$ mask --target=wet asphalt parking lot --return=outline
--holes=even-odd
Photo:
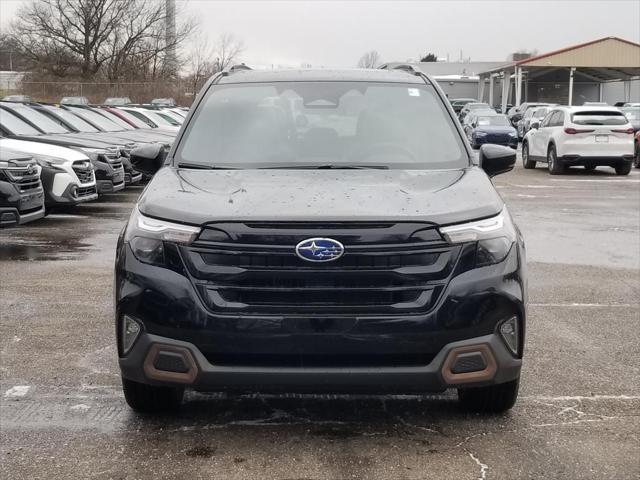
[[[505,415],[487,416],[462,413],[452,392],[431,396],[236,396],[189,394],[182,411],[174,416],[146,417],[130,412],[121,394],[112,317],[112,271],[116,239],[141,189],[135,188],[21,228],[0,231],[0,411],[2,479],[162,479],[166,478],[279,479],[638,479],[640,468],[640,169],[620,178],[604,167],[591,174],[576,168],[566,176],[550,177],[544,168],[525,172],[519,164],[515,171],[494,180],[525,236],[528,252],[530,306],[521,393],[515,408]]]

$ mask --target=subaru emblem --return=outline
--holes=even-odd
[[[328,238],[309,238],[311,239],[306,239],[297,244],[295,251],[297,256],[304,260],[312,262],[327,262],[336,260],[344,254],[344,246],[338,241]]]

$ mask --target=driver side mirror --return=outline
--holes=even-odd
[[[163,145],[155,143],[156,144],[148,144],[136,147],[130,153],[130,160],[134,169],[148,175],[154,175],[164,164],[166,155],[166,151]]]
[[[540,126],[540,122],[538,121],[532,121],[530,125],[530,128],[533,129],[538,129]]]
[[[502,145],[486,144],[481,146],[479,154],[479,165],[486,173],[490,177],[511,171],[514,167],[516,160],[516,151],[510,147],[500,146]]]

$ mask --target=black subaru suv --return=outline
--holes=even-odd
[[[512,407],[517,397],[522,359],[526,311],[525,253],[523,239],[489,177],[512,170],[516,154],[511,148],[484,144],[475,157],[441,89],[428,77],[407,67],[391,70],[338,70],[254,71],[242,66],[217,75],[203,88],[164,162],[159,165],[154,152],[131,156],[136,170],[157,174],[143,192],[118,242],[115,270],[115,315],[118,351],[125,397],[131,408],[142,412],[178,407],[186,387],[201,391],[376,392],[414,393],[457,388],[462,405],[475,411],[503,411]]]
[[[40,172],[35,160],[27,155],[2,148],[0,152],[0,228],[22,224],[42,218],[45,214],[43,189],[40,179]]]

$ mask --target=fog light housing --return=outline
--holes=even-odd
[[[130,350],[139,336],[142,330],[141,324],[137,320],[127,315],[123,315],[122,326],[121,338],[122,346],[122,355],[126,355]]]
[[[507,320],[502,323],[499,328],[500,335],[508,348],[513,355],[518,355],[519,343],[519,324],[517,316],[513,316]]]

